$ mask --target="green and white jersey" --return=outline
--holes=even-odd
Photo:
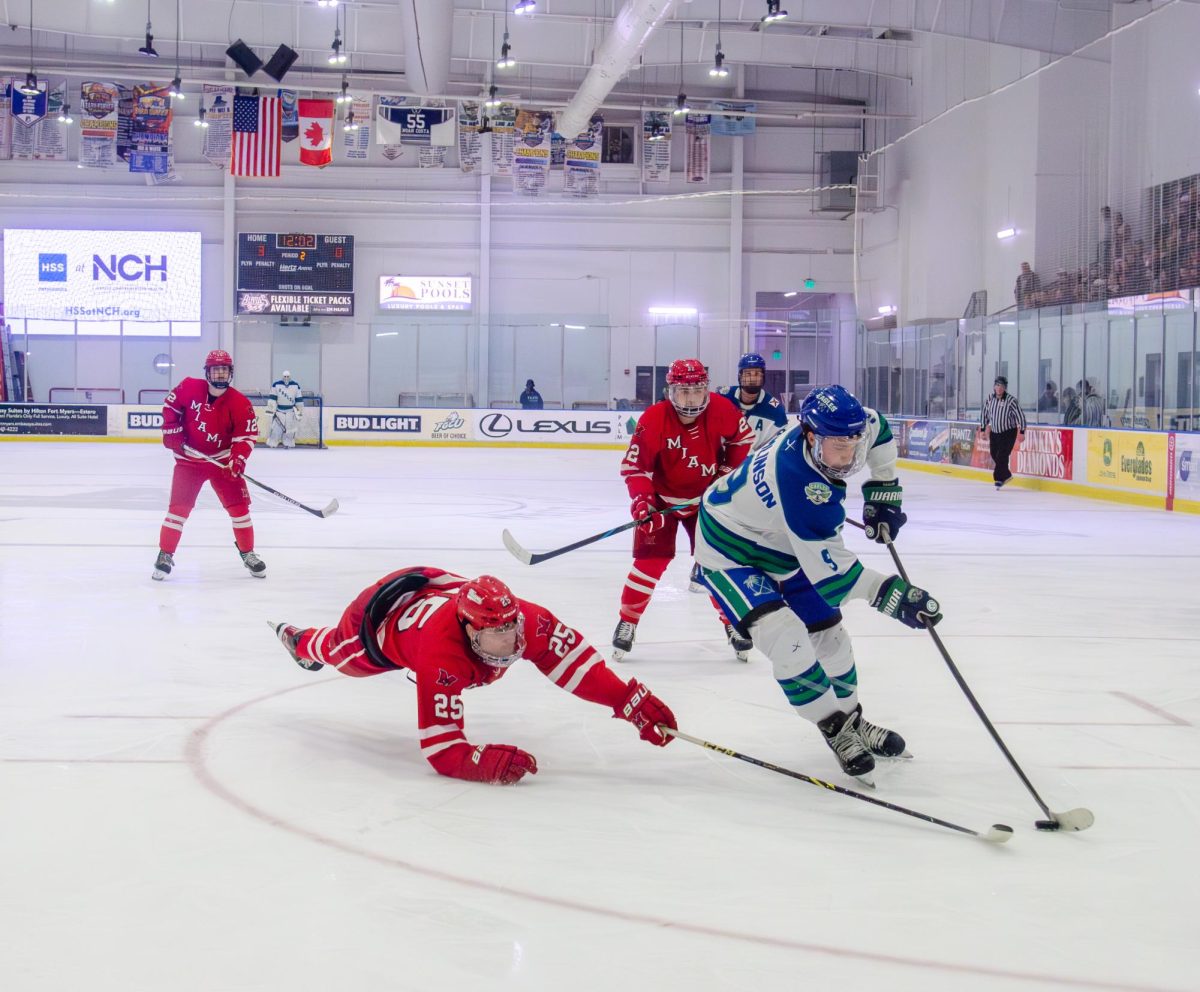
[[[799,424],[768,442],[731,474],[713,484],[703,496],[697,531],[696,560],[706,569],[757,568],[779,583],[801,570],[829,606],[837,608],[847,599],[873,599],[887,575],[865,567],[843,543],[846,483],[826,477],[817,467]],[[886,419],[875,411],[866,409],[869,478],[880,481],[895,481],[897,448]]]

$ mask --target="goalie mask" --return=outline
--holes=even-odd
[[[524,631],[524,617],[520,610],[519,602],[504,582],[492,576],[484,575],[464,583],[457,593],[456,611],[459,621],[471,628],[468,635],[472,650],[484,663],[497,668],[506,668],[522,657],[526,646]]]
[[[831,479],[844,480],[858,471],[865,465],[867,456],[866,414],[858,400],[841,385],[833,385],[812,390],[804,400],[800,412],[801,422],[810,438],[813,457],[820,471]]]
[[[222,392],[232,384],[234,369],[233,361],[229,353],[223,350],[217,349],[209,352],[204,363],[205,378],[213,390]]]
[[[709,380],[707,371],[698,359],[676,359],[670,366],[666,377],[669,399],[680,417],[697,418],[708,405],[709,395]]]

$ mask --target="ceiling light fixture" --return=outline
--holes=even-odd
[[[347,132],[357,131],[360,126],[355,119],[355,115],[352,109],[347,112],[343,130]]]
[[[339,28],[335,27],[335,35],[331,45],[331,53],[328,59],[328,63],[332,65],[339,65],[344,64],[347,60],[347,56],[342,50],[343,44],[341,38],[341,33]]]
[[[518,16],[525,15],[532,15],[536,10],[537,5],[536,0],[519,0],[512,8],[514,14]]]
[[[1011,227],[1006,228],[996,232],[997,239],[1004,240],[1014,238],[1017,232],[1015,228]]]
[[[497,86],[493,84],[489,86],[488,95],[483,104],[485,108],[492,109],[500,107],[501,101],[497,94]]]
[[[147,0],[147,19],[145,31],[145,42],[144,46],[139,48],[138,52],[148,57],[158,58],[159,55],[153,46],[153,41],[152,26],[150,10],[150,0]]]
[[[193,123],[195,127],[204,128],[208,128],[210,125],[206,118],[206,111],[202,104],[199,109],[199,114]]]
[[[69,102],[65,102],[57,118],[58,123],[66,125],[74,124],[74,119],[70,113],[70,106]]]
[[[726,78],[729,74],[729,70],[724,67],[725,56],[722,49],[721,33],[722,21],[722,9],[720,0],[718,0],[718,21],[714,65],[709,71],[710,77],[719,78]]]
[[[21,93],[28,96],[36,96],[39,92],[37,75],[35,70],[34,61],[33,7],[33,0],[30,0],[30,68],[22,85],[18,88]]]
[[[517,61],[511,55],[511,51],[512,47],[509,41],[509,34],[507,30],[503,33],[503,40],[500,51],[500,55],[496,62],[497,69],[509,69],[515,67]]]
[[[348,91],[349,86],[347,77],[343,75],[341,83],[341,91],[334,101],[338,104],[344,104],[352,102],[352,98]]]
[[[186,98],[182,88],[181,77],[177,74],[173,79],[171,83],[168,95],[173,99],[178,100],[182,100]]]
[[[767,24],[788,18],[788,10],[780,10],[780,0],[767,0],[767,13],[761,19],[761,23]]]
[[[672,113],[676,116],[684,115],[690,112],[690,108],[687,103],[687,95],[681,91],[676,98],[676,106]]]
[[[176,0],[176,70],[168,95],[174,100],[182,100],[186,97],[182,90],[180,67],[180,48],[182,5],[182,0]]]

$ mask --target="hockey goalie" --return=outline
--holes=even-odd
[[[267,403],[267,414],[269,421],[267,443],[268,447],[278,447],[281,443],[286,448],[294,448],[298,431],[303,419],[303,398],[300,384],[292,379],[290,371],[285,370],[279,379],[272,384]]]

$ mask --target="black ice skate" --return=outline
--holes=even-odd
[[[749,652],[753,647],[753,643],[751,639],[740,634],[732,624],[726,623],[724,626],[729,643],[735,652],[737,660],[744,663],[748,661]]]
[[[164,551],[160,551],[157,557],[152,574],[152,579],[160,581],[166,578],[172,570],[174,563],[173,555]]]
[[[239,552],[244,564],[253,576],[259,578],[265,578],[266,572],[266,563],[253,551]]]
[[[867,786],[874,788],[874,784],[870,776],[875,766],[874,758],[865,745],[857,730],[860,707],[849,713],[835,713],[818,722],[817,726],[825,738],[826,742],[835,755],[844,773],[857,779]]]
[[[694,563],[689,579],[689,584],[688,588],[690,593],[707,593],[708,590],[701,581],[701,568],[698,563]]]
[[[867,721],[861,714],[861,705],[854,711],[858,714],[857,731],[867,749],[874,755],[889,758],[912,758],[912,754],[908,751],[903,737],[895,732]]]
[[[637,624],[621,619],[614,632],[612,643],[613,650],[612,655],[612,661],[621,661],[625,655],[631,651],[636,635]]]
[[[267,621],[280,641],[296,663],[306,670],[315,671],[324,667],[323,663],[300,658],[297,651],[297,645],[300,633],[300,629],[290,624]]]

